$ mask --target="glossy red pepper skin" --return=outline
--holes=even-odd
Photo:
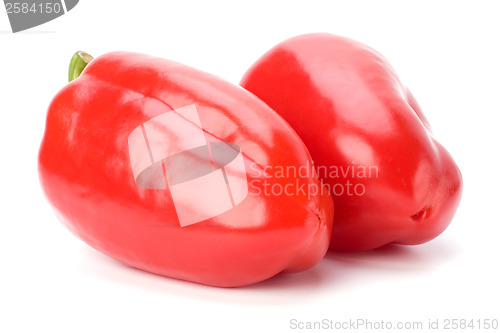
[[[460,171],[451,156],[433,136],[429,124],[411,93],[401,82],[384,57],[370,47],[349,39],[329,34],[310,34],[292,38],[277,45],[260,58],[247,72],[241,81],[241,85],[258,96],[289,122],[306,144],[318,169],[319,176],[331,191],[336,207],[331,249],[340,250],[362,250],[373,249],[389,243],[416,244],[427,242],[442,233],[449,224],[458,206],[462,190],[462,179]]]
[[[263,181],[280,186],[292,183],[321,186],[320,180],[312,176],[298,179],[269,177],[261,169],[272,166],[287,166],[298,167],[311,162],[310,155],[301,140],[285,121],[260,100],[240,87],[233,85],[214,76],[171,61],[134,53],[116,52],[99,56],[87,66],[81,76],[67,85],[55,96],[48,110],[45,132],[39,153],[39,176],[43,190],[60,220],[75,234],[92,247],[127,265],[165,276],[214,286],[227,287],[243,286],[261,281],[283,271],[297,272],[314,266],[326,253],[331,235],[333,203],[327,191],[319,195],[298,192],[293,195],[266,195],[263,189]],[[207,140],[236,143],[241,149],[246,167],[249,194],[241,203],[222,214],[181,228],[169,189],[148,189],[137,186],[132,170],[127,138],[134,129],[158,115],[192,104],[196,106]],[[184,137],[173,137],[169,145],[174,148]],[[178,173],[189,172],[188,167]]]

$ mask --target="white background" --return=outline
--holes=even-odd
[[[500,253],[499,181],[500,45],[500,2],[496,1],[191,1],[112,1],[82,0],[71,12],[53,21],[21,33],[12,34],[2,6],[0,14],[0,162],[1,188],[0,261],[0,332],[292,332],[290,320],[306,321],[367,319],[375,322],[422,321],[426,329],[428,320],[465,319],[500,319],[499,257]],[[233,289],[220,289],[159,277],[123,266],[97,252],[76,238],[58,222],[40,189],[37,173],[37,153],[44,129],[45,113],[51,99],[66,82],[68,62],[75,51],[84,50],[96,56],[112,50],[130,50],[172,59],[216,74],[236,84],[252,62],[273,45],[295,34],[324,31],[353,38],[372,46],[386,56],[419,101],[437,137],[453,155],[464,176],[464,193],[460,207],[450,227],[439,237],[428,244],[412,247],[391,247],[364,253],[330,253],[315,268],[299,274],[283,275],[250,287]]]

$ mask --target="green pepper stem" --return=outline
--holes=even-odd
[[[91,55],[87,53],[82,51],[77,51],[73,56],[70,62],[68,77],[69,82],[79,77],[81,73],[82,73],[84,69],[93,59]]]

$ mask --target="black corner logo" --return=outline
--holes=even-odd
[[[72,9],[78,4],[79,0],[4,0],[5,7],[13,33],[25,30],[45,23],[63,15]]]

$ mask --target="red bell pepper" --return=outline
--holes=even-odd
[[[333,203],[327,191],[305,192],[300,188],[321,188],[320,180],[312,175],[298,178],[292,176],[274,177],[268,171],[279,166],[298,169],[311,163],[310,156],[302,141],[285,121],[256,97],[244,90],[214,76],[171,61],[134,53],[116,52],[103,55],[91,61],[78,78],[67,85],[55,96],[48,110],[45,132],[39,153],[39,175],[42,187],[58,218],[75,234],[92,247],[127,265],[169,277],[222,287],[241,286],[264,280],[282,271],[297,272],[315,265],[326,253],[331,235]],[[81,53],[75,57],[69,78],[79,75],[84,66],[79,66],[86,56]]]
[[[260,58],[247,72],[241,82],[242,86],[257,95],[289,122],[306,144],[312,155],[318,174],[330,191],[336,204],[336,209],[331,248],[339,250],[363,250],[376,248],[389,243],[417,244],[429,241],[443,232],[450,222],[458,206],[462,190],[462,179],[459,169],[450,155],[434,138],[429,124],[412,94],[400,81],[395,72],[384,57],[370,47],[349,39],[329,34],[310,34],[292,38],[277,45]]]

